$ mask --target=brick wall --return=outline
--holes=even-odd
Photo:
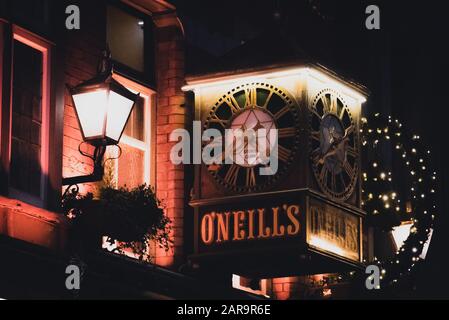
[[[183,34],[178,24],[165,23],[174,17],[167,16],[164,22],[164,17],[155,22],[159,26],[156,31],[156,60],[157,72],[156,76],[157,84],[157,121],[156,138],[157,142],[156,149],[156,179],[157,183],[156,188],[158,197],[162,199],[166,206],[167,214],[172,221],[173,235],[173,250],[166,252],[157,249],[156,256],[156,263],[163,266],[176,266],[183,263],[184,252],[183,248],[184,242],[184,208],[186,201],[184,182],[184,165],[175,165],[170,162],[169,152],[175,143],[169,141],[169,136],[172,131],[179,128],[185,128],[189,117],[189,112],[184,106],[185,99],[181,88],[184,83],[184,49]]]
[[[157,87],[156,108],[156,184],[157,196],[162,200],[166,207],[166,213],[172,220],[172,230],[173,249],[167,252],[161,249],[155,249],[155,263],[167,267],[175,267],[183,263],[184,215],[185,196],[184,181],[184,166],[174,166],[170,161],[169,154],[171,147],[175,144],[169,142],[169,135],[174,129],[186,127],[188,113],[184,107],[184,94],[181,89],[184,82],[184,51],[183,34],[177,21],[171,14],[166,17],[158,16],[155,29],[156,41],[156,83]],[[65,82],[73,86],[95,75],[98,61],[105,46],[106,18],[103,2],[82,2],[81,12],[97,10],[98,14],[83,16],[81,30],[68,32],[65,54]],[[69,92],[67,90],[65,95],[63,151],[63,176],[67,177],[87,174],[93,171],[92,161],[79,153],[78,148],[82,138]],[[80,188],[81,192],[91,191],[94,185],[85,185]],[[83,144],[83,151],[93,152],[92,148]]]
[[[276,278],[272,279],[272,298],[279,300],[286,300],[294,298],[295,293],[299,290],[299,284],[300,280],[299,277],[284,277],[282,278]]]
[[[106,43],[106,18],[105,3],[102,1],[79,1],[80,12],[96,12],[96,14],[86,14],[82,15],[82,24],[80,30],[74,30],[66,32],[65,53],[65,83],[71,86],[75,86],[81,82],[91,78],[96,74],[98,62],[105,47]],[[78,146],[83,141],[70,94],[66,89],[64,100],[63,152],[63,177],[68,177],[88,174],[93,172],[93,165],[90,159],[81,155],[78,150]],[[82,193],[91,190],[92,185],[79,186]],[[91,153],[93,152],[93,148],[83,143],[82,150]]]

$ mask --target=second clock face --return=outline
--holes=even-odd
[[[357,180],[359,155],[358,152],[358,143],[356,127],[349,109],[341,96],[337,92],[327,89],[319,93],[315,99],[311,107],[311,130],[310,137],[312,153],[311,154],[312,165],[316,179],[322,191],[327,195],[336,200],[345,200],[349,198],[353,192]]]
[[[207,166],[208,170],[218,183],[230,191],[245,192],[260,191],[275,182],[281,175],[285,173],[294,159],[299,139],[299,108],[294,99],[286,92],[272,85],[264,83],[252,83],[239,86],[225,93],[213,106],[204,125],[204,129],[218,129],[225,137],[225,131],[231,132],[226,143],[231,143],[230,148],[234,157],[232,163],[226,163],[226,156],[223,145],[223,154],[213,156],[223,160],[221,164],[212,164]],[[277,130],[278,169],[271,174],[261,175],[261,168],[269,169],[273,165],[263,160],[273,151],[272,147],[274,144],[272,130]],[[244,132],[250,129],[257,133],[257,139],[256,148],[250,148],[247,142],[239,144],[235,142],[234,137],[240,132]]]

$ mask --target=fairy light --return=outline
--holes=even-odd
[[[419,152],[419,144],[422,138],[417,134],[413,134],[407,142],[407,136],[401,132],[402,124],[398,119],[387,118],[383,117],[377,112],[372,119],[363,118],[361,131],[363,137],[362,146],[371,152],[370,147],[379,153],[383,149],[378,147],[382,142],[391,143],[393,147],[393,152],[397,152],[411,178],[407,180],[410,184],[408,189],[411,193],[408,198],[404,198],[404,212],[413,215],[412,224],[409,237],[402,247],[396,252],[396,259],[389,261],[381,261],[375,258],[376,263],[382,267],[382,281],[389,281],[386,283],[396,283],[413,270],[416,263],[422,260],[418,256],[427,240],[435,218],[435,213],[418,208],[432,208],[436,211],[436,205],[428,202],[435,201],[430,195],[436,193],[436,188],[427,184],[436,182],[437,176],[436,172],[430,170],[429,161],[426,157],[431,154],[430,150]],[[372,173],[369,180],[367,171],[362,174],[365,185],[363,195],[363,204],[369,206],[371,214],[382,215],[388,212],[401,213],[401,195],[394,191],[385,188],[392,188],[385,184],[392,182],[392,173],[387,171],[382,171],[382,162],[376,159],[368,167],[377,173]],[[376,124],[375,129],[369,128],[371,121]],[[424,174],[429,171],[429,175]]]

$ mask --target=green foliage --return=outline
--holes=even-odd
[[[130,249],[142,259],[149,260],[148,249],[152,242],[168,251],[171,243],[169,236],[171,231],[170,220],[164,213],[161,202],[157,198],[152,188],[146,185],[142,185],[132,189],[124,188],[117,189],[107,186],[100,188],[98,199],[94,199],[92,194],[81,195],[72,190],[63,201],[63,209],[68,216],[75,219],[80,232],[102,236],[107,236],[110,243],[118,243],[116,250],[123,253],[126,249]]]

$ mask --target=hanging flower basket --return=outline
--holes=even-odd
[[[160,246],[168,249],[169,244],[170,220],[166,217],[159,201],[151,188],[145,185],[142,185],[130,190],[123,188],[116,189],[109,187],[104,187],[100,189],[99,195],[98,199],[94,199],[93,194],[81,195],[74,191],[67,195],[63,202],[63,208],[66,213],[74,218],[75,225],[79,232],[85,233],[94,237],[99,237],[106,236],[120,242],[144,242],[148,240],[156,240]]]

